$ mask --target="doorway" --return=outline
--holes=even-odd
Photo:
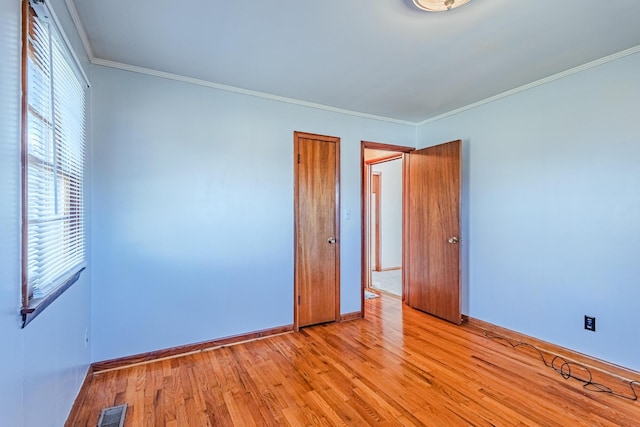
[[[362,258],[363,298],[362,311],[364,316],[364,298],[372,292],[385,292],[403,298],[402,281],[403,270],[402,266],[403,254],[402,231],[402,214],[404,154],[416,150],[412,147],[400,146],[367,141],[361,141],[362,192]],[[384,209],[385,200],[392,202],[385,207],[391,209]],[[385,242],[389,244],[385,252]]]
[[[299,132],[294,132],[294,328],[339,320],[340,310],[339,251],[340,247],[339,230],[339,178],[340,138]]]
[[[403,163],[402,154],[392,152],[365,150],[365,161],[370,187],[369,193],[370,203],[369,215],[370,229],[371,279],[368,286],[375,292],[383,292],[402,298],[402,193]]]
[[[375,222],[379,220],[380,213],[373,212],[380,196],[379,182],[373,182],[371,165],[394,157],[402,159],[402,275],[401,298],[409,306],[457,324],[461,324],[460,237],[461,163],[461,140],[442,144],[417,150],[410,148],[362,141],[361,145],[362,163],[362,276],[363,280],[362,305],[363,317],[365,295],[372,287],[372,277],[379,268],[375,261],[377,257]],[[384,174],[374,181],[384,182]]]

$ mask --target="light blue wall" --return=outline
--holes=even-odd
[[[8,425],[22,426],[23,401],[22,397],[23,383],[23,348],[18,312],[20,305],[20,235],[19,231],[20,217],[20,154],[19,150],[20,130],[20,3],[12,0],[0,0],[0,79],[0,196],[3,200],[0,204],[0,335],[3,339],[0,354],[0,412]]]
[[[1,424],[15,426],[59,426],[64,423],[90,362],[252,331],[292,323],[293,253],[293,130],[298,130],[342,137],[341,312],[360,310],[360,139],[411,146],[417,141],[415,128],[302,107],[99,67],[92,67],[90,162],[88,210],[93,212],[88,239],[95,261],[78,282],[24,330],[19,329],[20,236],[19,151],[20,1],[0,0],[0,237],[0,402]],[[464,250],[468,255],[468,276],[464,307],[469,315],[639,370],[635,315],[639,298],[640,176],[640,125],[638,118],[640,55],[636,54],[418,128],[418,147],[464,138],[465,172]],[[86,62],[62,0],[53,4],[79,56]],[[581,329],[584,313],[598,317],[598,331],[592,334]],[[84,333],[91,325],[92,344],[85,347]]]
[[[93,256],[94,262],[92,319],[94,327],[93,360],[97,361],[275,327],[293,324],[293,134],[295,130],[341,137],[341,311],[346,314],[360,310],[360,140],[372,140],[403,145],[414,145],[416,128],[335,113],[97,66],[93,71],[94,86],[93,125]],[[351,210],[351,220],[345,220],[346,211]]]
[[[58,427],[64,424],[87,370],[91,351],[84,345],[84,330],[89,327],[89,310],[90,304],[89,273],[84,273],[79,281],[23,330],[19,323],[20,291],[20,59],[20,2],[15,0],[0,0],[0,197],[2,201],[0,205],[0,335],[1,339],[0,362],[0,426]],[[54,1],[55,11],[68,29],[69,17],[65,14],[64,1]],[[75,35],[67,30],[68,36],[78,45]]]
[[[640,101],[640,54],[635,54],[420,127],[418,131],[418,148],[462,137],[465,145],[466,195],[468,218],[466,243],[469,253],[469,315],[640,371],[640,344],[637,321],[640,292],[640,125],[638,105]],[[597,333],[583,330],[584,314],[597,316]]]

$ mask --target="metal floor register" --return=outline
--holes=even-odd
[[[97,427],[123,427],[127,408],[127,404],[123,404],[125,405],[116,406],[103,409],[101,413],[100,417],[98,421]]]

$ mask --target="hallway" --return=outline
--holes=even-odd
[[[372,288],[400,297],[402,296],[402,269],[395,269],[394,270],[380,271],[381,272],[372,271],[371,276]]]

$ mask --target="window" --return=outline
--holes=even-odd
[[[43,0],[25,1],[23,7],[23,36],[22,165],[22,305],[23,327],[66,289],[74,283],[85,266],[85,257],[83,193],[84,176],[86,79],[67,45],[65,37],[58,28],[56,19]]]

